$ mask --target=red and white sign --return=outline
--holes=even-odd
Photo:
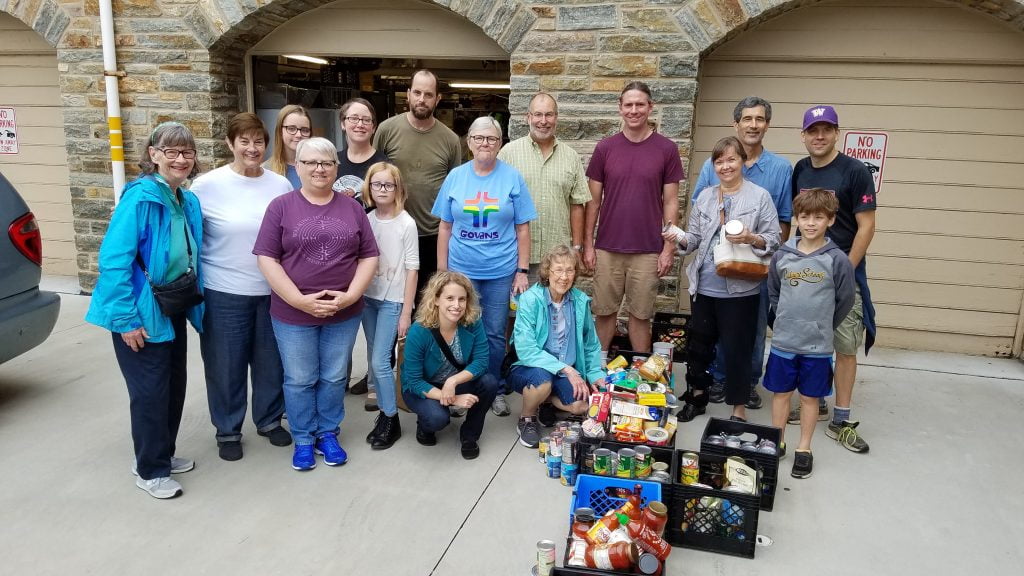
[[[0,154],[18,154],[19,150],[15,112],[14,107],[0,107]]]
[[[843,153],[864,163],[871,173],[874,181],[876,194],[880,189],[887,145],[887,133],[877,132],[846,132]]]

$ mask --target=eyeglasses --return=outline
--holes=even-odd
[[[571,277],[576,273],[575,269],[551,269],[549,272],[551,276],[566,277]]]
[[[373,119],[370,117],[362,117],[353,115],[344,117],[344,119],[351,124],[356,125],[356,124],[371,125],[373,124]]]
[[[371,190],[379,192],[379,191],[394,192],[397,187],[395,183],[383,182],[371,182],[369,186],[370,186]]]
[[[485,142],[492,145],[497,143],[500,141],[500,137],[491,136],[473,135],[469,137],[473,141],[478,144],[482,144]]]
[[[298,161],[306,167],[312,169],[323,169],[325,170],[333,168],[337,165],[337,161],[329,160],[331,161]]]
[[[157,148],[157,150],[161,151],[165,157],[172,160],[182,156],[186,159],[196,159],[197,151],[193,149],[180,150],[171,148]]]
[[[540,112],[530,112],[529,115],[533,118],[537,120],[546,119],[551,120],[557,117],[557,114],[553,112],[548,112],[544,113]]]
[[[311,129],[307,127],[300,127],[292,125],[286,125],[282,127],[288,134],[293,135],[297,132],[304,136],[311,136]]]

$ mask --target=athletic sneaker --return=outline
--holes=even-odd
[[[756,389],[756,383],[751,388],[749,397],[745,405],[747,409],[751,409],[755,410],[761,408],[763,404],[762,400]]]
[[[822,422],[829,419],[828,405],[823,399],[819,399],[818,414],[817,421]],[[787,421],[790,425],[800,425],[800,409],[798,407],[790,411]]]
[[[329,466],[338,466],[347,463],[347,454],[340,445],[335,434],[329,433],[317,439],[314,445],[314,451],[323,456],[325,464]]]
[[[830,422],[825,432],[828,437],[835,440],[845,448],[853,452],[860,453],[865,453],[869,451],[869,447],[856,430],[859,421],[850,421],[844,420],[841,424],[837,424]]]
[[[316,467],[316,462],[313,445],[309,444],[296,444],[294,449],[292,466],[294,470],[302,471],[311,470]]]
[[[193,460],[171,456],[171,474],[177,474],[189,472],[194,469],[195,463]],[[131,470],[132,474],[136,476],[138,475],[137,468],[137,460],[133,459]]]
[[[494,400],[491,408],[496,416],[503,417],[510,415],[511,412],[507,404],[506,399],[504,394],[497,394]]]
[[[714,380],[708,391],[709,397],[709,402],[717,404],[724,403],[726,394],[725,391],[725,385],[724,381]]]
[[[159,499],[169,499],[181,495],[183,491],[181,485],[176,481],[168,477],[163,477],[146,480],[139,477],[136,481],[136,486],[148,493],[153,497]]]
[[[811,451],[796,450],[794,454],[794,463],[791,472],[791,476],[802,479],[811,477],[813,465],[813,457]]]
[[[534,449],[538,447],[540,436],[540,426],[538,422],[535,418],[521,418],[518,423],[519,435],[519,441],[523,446]]]
[[[468,409],[464,407],[457,406],[453,404],[448,406],[449,413],[450,417],[459,418],[465,416],[468,411]]]

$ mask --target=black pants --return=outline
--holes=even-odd
[[[170,476],[171,458],[175,453],[176,438],[181,420],[186,392],[187,337],[185,314],[171,318],[176,336],[173,341],[160,343],[147,342],[138,352],[134,352],[123,340],[120,333],[112,333],[115,355],[127,385],[130,401],[131,427],[138,474],[143,480]]]
[[[730,405],[745,404],[749,398],[752,370],[750,358],[754,348],[760,301],[759,294],[734,298],[718,298],[698,294],[691,298],[691,312],[686,379],[689,391],[686,400],[692,404],[706,405],[708,401],[707,391],[713,381],[709,368],[715,358],[715,345],[720,345],[724,351],[725,366],[720,367],[725,373],[726,403]],[[694,398],[692,394],[693,390],[704,391],[702,395]]]
[[[437,248],[438,236],[436,235],[422,235],[418,237],[420,267],[418,272],[416,304],[419,305],[423,288],[425,287],[430,278],[437,271]]]

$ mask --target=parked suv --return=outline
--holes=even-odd
[[[0,173],[0,235],[0,363],[5,362],[41,344],[50,334],[56,322],[60,308],[60,300],[58,294],[38,290],[41,277],[42,245],[40,233],[35,218],[22,198],[6,178]]]

